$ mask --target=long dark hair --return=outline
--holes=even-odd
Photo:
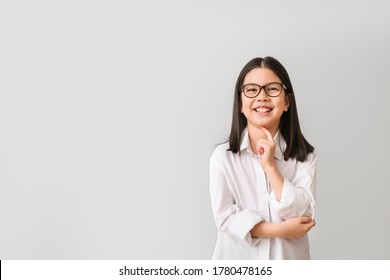
[[[264,58],[255,58],[248,62],[241,71],[238,77],[235,88],[231,132],[229,138],[229,151],[236,153],[240,153],[240,144],[242,133],[247,125],[247,119],[241,111],[242,104],[241,95],[241,89],[245,76],[252,70],[256,68],[267,68],[273,71],[280,79],[283,84],[286,88],[286,92],[290,104],[288,110],[282,114],[279,126],[279,130],[286,142],[286,148],[283,154],[286,161],[290,158],[295,158],[299,161],[304,161],[309,153],[314,152],[314,147],[310,145],[303,135],[300,128],[297,109],[293,87],[288,74],[286,70],[279,61],[272,57],[266,57]]]

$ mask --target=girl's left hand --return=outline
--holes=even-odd
[[[257,151],[261,156],[260,163],[264,171],[275,166],[275,162],[274,158],[275,152],[275,144],[273,138],[271,134],[265,127],[261,127],[266,136],[266,138],[260,139],[257,144]]]

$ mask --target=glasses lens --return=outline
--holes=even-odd
[[[249,85],[245,85],[243,89],[244,93],[247,97],[253,97],[257,96],[260,90],[260,87],[257,85],[251,84],[247,84]]]
[[[271,83],[265,86],[266,93],[270,96],[277,96],[281,93],[282,89],[282,85],[278,83]]]

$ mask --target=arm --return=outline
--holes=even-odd
[[[297,162],[295,175],[292,181],[287,180],[280,172],[276,166],[274,157],[275,151],[275,144],[271,135],[264,127],[263,130],[267,138],[259,140],[257,147],[257,151],[262,155],[260,163],[265,173],[272,188],[272,192],[270,198],[271,205],[278,211],[280,216],[284,219],[288,219],[305,215],[312,216],[314,212],[315,202],[316,180],[316,168],[317,158],[315,153],[309,154],[307,160],[304,162]]]
[[[262,168],[266,174],[274,193],[276,199],[279,201],[282,199],[282,194],[284,182],[284,178],[276,166],[275,161],[275,148],[276,148],[274,140],[270,132],[264,127],[260,129],[262,129],[266,137],[267,138],[261,138],[257,144],[257,151],[261,156],[260,165],[261,163]]]
[[[307,216],[313,216],[315,208],[316,177],[316,171],[317,157],[314,152],[309,154],[305,162],[297,162],[296,164],[294,177],[290,180],[284,178],[281,200],[280,198],[279,202],[273,193],[270,194],[270,204],[279,214],[284,219],[289,219],[294,217]]]
[[[237,205],[233,193],[227,182],[226,176],[221,165],[218,150],[216,150],[210,160],[210,190],[211,204],[215,222],[219,229],[246,242],[252,246],[256,245],[260,242],[261,238],[270,237],[276,237],[296,239],[308,232],[315,223],[308,217],[301,217],[275,224],[265,222],[258,212],[246,208],[242,209]]]
[[[263,219],[258,212],[246,208],[242,209],[237,205],[231,189],[229,187],[221,162],[221,153],[217,148],[210,159],[210,192],[211,204],[215,222],[218,229],[238,238],[253,246],[259,243],[261,239],[252,236],[250,232],[253,227],[263,221]]]
[[[301,217],[294,218],[278,223],[272,224],[274,223],[261,222],[254,227],[251,231],[251,235],[258,238],[265,237],[274,237],[291,239],[293,240],[298,239],[307,233],[311,228],[315,226],[315,221],[310,217],[305,216]]]

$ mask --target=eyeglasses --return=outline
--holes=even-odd
[[[249,98],[253,98],[257,97],[260,93],[263,88],[265,92],[269,97],[277,97],[281,94],[282,90],[283,89],[287,90],[283,84],[281,83],[276,82],[272,82],[262,86],[255,84],[247,84],[242,86],[241,89],[245,96]]]

